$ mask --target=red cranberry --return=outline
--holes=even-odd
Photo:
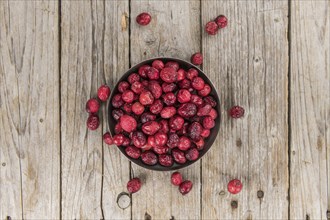
[[[168,147],[173,148],[177,147],[179,143],[179,136],[175,133],[171,133],[173,134],[169,134],[167,144]]]
[[[200,77],[194,77],[192,80],[192,87],[197,90],[201,90],[203,89],[205,85],[204,80]]]
[[[208,104],[206,104],[202,106],[198,109],[197,114],[199,116],[208,116],[212,108],[212,106]]]
[[[179,140],[179,143],[178,148],[183,151],[184,151],[190,148],[191,147],[191,143],[190,139],[184,136],[181,136]]]
[[[181,81],[181,80],[185,79],[186,75],[186,73],[184,69],[179,69],[177,72],[177,81]]]
[[[152,80],[156,80],[159,79],[159,72],[156,68],[152,67],[150,68],[146,71],[147,73],[148,78]]]
[[[211,91],[211,87],[207,84],[206,83],[203,89],[198,91],[198,95],[202,96],[203,97],[208,96],[209,95]]]
[[[134,93],[139,94],[144,90],[142,89],[144,89],[142,84],[138,81],[134,82],[133,82],[131,86],[131,89]]]
[[[145,134],[150,135],[154,135],[160,128],[160,126],[158,122],[154,121],[150,121],[145,123],[144,123],[142,127],[142,130]]]
[[[127,103],[132,103],[134,98],[134,94],[133,91],[132,91],[128,89],[126,90],[122,93],[122,99]]]
[[[169,106],[174,105],[176,101],[176,97],[174,93],[170,92],[163,95],[163,100],[165,104]]]
[[[129,193],[134,193],[140,190],[142,184],[139,178],[134,178],[130,180],[127,184],[127,189]]]
[[[163,155],[159,155],[159,163],[163,166],[169,167],[173,165],[173,159],[171,155],[165,154],[161,154]]]
[[[190,68],[187,73],[186,75],[186,79],[187,78],[190,80],[194,79],[193,78],[198,76],[198,71],[194,68]]]
[[[98,96],[101,101],[105,101],[109,98],[110,94],[110,88],[106,85],[102,85],[98,90]]]
[[[148,136],[147,142],[147,146],[149,146],[148,149],[143,148],[144,150],[148,150],[156,146],[155,140],[154,136]]]
[[[208,116],[204,118],[203,121],[203,127],[206,129],[210,129],[214,127],[215,125],[215,121],[211,118],[213,117]]]
[[[164,133],[168,133],[169,132],[169,128],[168,121],[164,119],[159,122],[159,123],[161,127],[159,131],[160,132]]]
[[[150,151],[146,151],[142,153],[141,154],[141,158],[144,163],[148,165],[154,165],[156,164],[158,160],[156,154],[149,150]]]
[[[187,180],[183,182],[182,182],[179,187],[179,190],[182,195],[186,195],[187,194],[191,191],[193,184],[191,181]]]
[[[174,69],[176,72],[179,68],[179,64],[177,62],[173,61],[168,61],[165,65],[165,67],[170,67]]]
[[[117,134],[113,136],[113,143],[118,146],[122,145],[124,141],[125,137],[123,134]]]
[[[158,155],[165,154],[168,152],[169,148],[166,146],[159,146],[156,144],[157,145],[153,147],[154,152],[158,154]]]
[[[191,81],[188,79],[185,79],[181,80],[178,84],[181,89],[190,89],[191,87]]]
[[[196,115],[191,118],[190,119],[191,122],[201,122],[201,117],[200,117]]]
[[[164,68],[164,63],[160,60],[154,60],[152,63],[152,67],[153,67],[160,71],[161,70]]]
[[[240,180],[236,179],[234,179],[229,182],[227,187],[229,192],[233,194],[235,194],[239,193],[242,189],[243,186]]]
[[[137,125],[137,123],[135,119],[131,116],[127,115],[124,115],[120,117],[120,124],[123,130],[124,130],[129,133],[136,129]]]
[[[125,151],[128,156],[132,158],[137,159],[139,158],[141,154],[141,150],[137,148],[134,146],[129,146],[125,148]]]
[[[182,103],[178,109],[178,114],[183,117],[186,118],[187,118],[191,117],[195,115],[197,111],[197,108],[195,104],[189,103],[184,103],[183,105]]]
[[[208,129],[203,129],[200,135],[204,138],[207,138],[210,134],[210,130]]]
[[[213,107],[214,107],[218,104],[217,103],[213,97],[212,96],[208,96],[203,98],[204,103],[211,105]]]
[[[145,123],[149,121],[154,121],[156,119],[156,115],[154,115],[148,112],[146,112],[142,114],[140,118],[141,123]]]
[[[117,123],[114,128],[114,130],[115,134],[119,134],[123,132],[123,130],[120,125],[120,123]]]
[[[201,139],[195,142],[195,144],[198,151],[199,149],[199,151],[203,149],[204,149],[204,147],[205,143],[203,138],[201,138]]]
[[[149,14],[150,13],[144,12],[140,14],[136,17],[136,22],[140,25],[145,26],[149,24],[151,20],[151,15]]]
[[[137,73],[133,73],[129,75],[128,77],[128,81],[130,84],[134,84],[132,83],[136,82],[140,81],[140,77]]]
[[[203,62],[203,56],[202,54],[198,52],[198,53],[193,54],[191,58],[191,62],[195,65],[201,65]]]
[[[86,123],[88,128],[91,130],[96,130],[99,126],[100,122],[99,121],[99,117],[95,114],[90,114],[90,116],[88,118]]]
[[[171,117],[169,121],[169,125],[170,129],[172,129],[176,131],[176,130],[180,130],[183,126],[184,122],[184,119],[182,117],[178,116],[173,116],[175,117]]]
[[[164,146],[166,143],[168,139],[167,135],[165,133],[159,132],[154,135],[155,139],[155,142],[156,146]]]
[[[175,82],[177,79],[177,73],[175,69],[170,67],[165,67],[165,68],[161,70],[160,74],[160,78],[165,82],[170,83]]]
[[[106,144],[111,145],[113,144],[113,140],[109,132],[106,132],[103,136],[103,140]]]
[[[162,93],[162,88],[158,82],[156,81],[150,81],[148,87],[154,98],[157,99],[161,97]]]
[[[100,105],[97,99],[93,98],[91,99],[89,99],[86,104],[86,111],[89,113],[94,113],[98,112]]]
[[[132,104],[130,103],[125,103],[123,107],[123,110],[127,113],[131,113],[132,111]]]
[[[199,151],[195,148],[192,148],[187,151],[185,157],[186,155],[187,160],[192,161],[194,161],[198,159],[199,155]]]
[[[144,107],[141,103],[137,102],[136,102],[132,105],[132,109],[133,113],[135,113],[137,115],[141,115],[144,111],[145,108]]]
[[[123,144],[122,142],[121,146],[126,146],[130,145],[131,141],[128,137],[124,137]]]
[[[187,122],[185,122],[182,128],[177,132],[179,136],[180,135],[184,135],[187,134],[188,129],[189,125],[189,123]]]
[[[176,91],[177,85],[174,83],[163,83],[162,85],[162,89],[164,93],[173,92],[175,89]]]
[[[149,109],[151,113],[155,114],[159,114],[163,108],[163,104],[161,100],[157,99],[157,101],[156,99],[152,105],[151,105]]]
[[[240,118],[244,116],[244,108],[243,108],[239,106],[233,106],[229,111],[229,115],[233,118]]]
[[[142,80],[141,83],[145,88],[147,88],[149,84],[149,81],[147,80]]]
[[[123,81],[119,83],[118,86],[118,90],[121,94],[122,93],[127,89],[130,87],[129,83],[125,81]]]
[[[176,162],[180,164],[182,164],[186,163],[186,159],[184,154],[185,153],[180,150],[176,148],[175,148],[173,149],[172,150],[172,155],[175,161]]]
[[[144,65],[140,67],[138,71],[138,74],[143,78],[147,78],[147,72],[150,68],[150,66],[148,65]]]
[[[177,94],[177,96],[178,102],[183,103],[191,102],[190,101],[191,97],[191,93],[186,89],[180,89]]]
[[[124,101],[122,99],[121,94],[116,94],[112,99],[112,106],[116,108],[120,108],[124,103]]]
[[[118,109],[114,109],[112,112],[112,116],[117,122],[119,119],[124,113],[122,110]]]
[[[139,99],[140,103],[143,105],[151,105],[153,103],[154,99],[154,98],[150,91],[144,91],[140,94]]]
[[[194,141],[196,141],[200,139],[202,130],[203,130],[203,128],[201,124],[197,122],[194,122],[189,126],[188,131],[189,137]]]
[[[202,98],[197,95],[193,94],[191,96],[191,102],[196,105],[198,106],[202,104],[203,102]]]
[[[182,183],[183,179],[182,175],[180,175],[182,174],[178,172],[174,172],[171,176],[171,183],[176,186],[178,186]]]
[[[218,114],[216,110],[212,108],[209,114],[210,116],[210,118],[211,116],[214,121],[217,117],[218,115]]]
[[[147,141],[146,136],[140,131],[136,131],[132,133],[132,140],[134,145],[139,148],[143,147],[146,143]]]
[[[169,118],[173,117],[176,113],[176,108],[171,106],[169,107],[165,107],[161,110],[160,114],[162,118]]]
[[[217,32],[219,28],[216,22],[212,21],[210,21],[206,24],[205,29],[205,31],[210,35],[215,35]]]
[[[227,19],[224,15],[222,15],[218,16],[215,20],[215,21],[220,29],[226,27],[227,25],[228,20]]]

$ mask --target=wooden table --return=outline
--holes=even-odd
[[[223,219],[330,219],[330,57],[329,50],[330,2],[325,0],[277,1],[260,0],[200,1],[167,1],[163,0],[135,1],[126,0],[114,1],[14,1],[2,0],[0,4],[0,169],[0,219]],[[153,172],[139,167],[131,163],[113,146],[102,144],[102,135],[106,130],[105,107],[102,107],[103,125],[95,132],[87,131],[85,124],[87,115],[84,109],[87,99],[96,95],[97,88],[105,83],[113,87],[122,74],[131,66],[145,59],[158,56],[170,56],[188,60],[193,52],[201,51],[204,56],[203,69],[216,86],[221,97],[222,124],[220,132],[214,145],[204,158],[190,167],[182,170],[183,175],[194,182],[193,190],[187,196],[181,196],[176,188],[170,184],[170,172]],[[203,25],[220,14],[225,14],[229,19],[229,25],[215,36],[206,35]],[[142,178],[144,183],[141,190],[130,197],[126,197],[126,182],[133,176]],[[242,192],[236,195],[229,194],[226,189],[227,182],[234,178],[240,178],[244,185]],[[237,120],[230,119],[226,112],[232,105],[242,105],[246,111],[245,117]],[[152,21],[147,27],[138,26],[135,21],[136,16],[145,10],[152,15]],[[119,206],[130,201],[131,205],[123,210]]]

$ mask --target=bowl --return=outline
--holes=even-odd
[[[205,82],[209,84],[212,89],[210,95],[216,100],[217,104],[215,108],[218,114],[218,116],[215,121],[215,127],[212,128],[209,137],[204,139],[205,143],[204,147],[199,153],[199,158],[194,161],[188,161],[184,164],[179,164],[174,161],[174,163],[171,167],[167,167],[163,166],[158,163],[152,166],[147,164],[143,163],[141,159],[134,159],[128,156],[125,151],[125,147],[117,147],[129,160],[138,165],[147,169],[159,171],[166,171],[177,170],[189,166],[197,161],[202,158],[205,154],[211,147],[215,140],[219,131],[221,115],[220,114],[220,102],[218,94],[214,86],[203,71],[194,65],[186,61],[180,59],[167,57],[160,57],[158,58],[154,58],[146,60],[134,66],[127,71],[120,79],[115,86],[111,93],[110,98],[108,104],[107,112],[108,120],[107,118],[108,125],[108,129],[113,137],[115,135],[114,128],[117,122],[112,116],[111,112],[114,109],[111,104],[111,101],[114,95],[118,93],[118,86],[121,81],[127,80],[128,76],[132,73],[137,73],[139,68],[143,65],[147,64],[151,65],[154,60],[161,60],[165,63],[168,61],[175,61],[179,63],[180,67],[186,70],[190,68],[194,68],[198,70],[200,76]]]

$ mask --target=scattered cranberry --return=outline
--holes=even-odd
[[[154,121],[151,121],[144,123],[142,127],[143,134],[144,133],[148,135],[154,135],[160,128],[160,126],[158,122]]]
[[[160,75],[160,77],[164,82],[171,83],[175,82],[177,79],[177,73],[175,69],[170,67],[165,67],[165,68],[161,70]]]
[[[182,183],[183,179],[182,175],[180,175],[182,174],[178,172],[174,172],[173,174],[172,172],[171,179],[171,183],[176,186],[178,186]]]
[[[113,140],[109,132],[106,132],[103,136],[103,140],[106,144],[111,145],[113,144]]]
[[[151,148],[156,146],[155,140],[154,136],[148,136],[147,143],[149,149],[151,149]],[[142,148],[146,150],[148,149]]]
[[[180,136],[178,148],[183,151],[187,150],[191,147],[191,143],[190,139],[184,136],[182,136],[181,138]]]
[[[160,155],[159,156],[159,163],[163,166],[169,167],[173,165],[173,159],[171,155],[166,154],[162,154]]]
[[[99,117],[95,114],[90,114],[90,115],[87,120],[87,124],[86,122],[88,128],[91,130],[96,130],[99,126],[100,122],[99,121]]]
[[[127,103],[132,103],[134,99],[134,95],[133,91],[132,91],[128,89],[126,90],[122,93],[122,99]]]
[[[171,107],[165,107],[161,110],[160,114],[162,118],[169,118],[173,117],[176,113],[176,108],[174,107],[169,106]]]
[[[135,130],[137,126],[137,122],[136,122],[135,118],[131,117],[133,116],[126,115],[124,115],[120,117],[120,124],[123,130],[129,133]]]
[[[151,105],[153,103],[154,99],[154,98],[150,91],[144,91],[140,94],[139,99],[140,103],[143,105]]]
[[[177,96],[178,102],[183,103],[185,103],[190,102],[191,98],[191,93],[186,89],[180,89],[177,94]]]
[[[157,163],[158,159],[156,155],[156,154],[149,150],[150,151],[146,151],[142,153],[141,154],[141,158],[144,163],[148,165],[155,165]]]
[[[131,113],[132,111],[132,104],[130,103],[125,103],[123,107],[123,110],[127,113]]]
[[[176,72],[179,68],[179,66],[178,62],[172,61],[168,61],[165,65],[165,67],[170,67],[174,69]]]
[[[134,145],[139,148],[143,147],[147,142],[146,136],[142,133],[144,132],[138,131],[136,131],[132,133],[132,138],[131,136]]]
[[[191,181],[187,180],[183,182],[182,182],[179,187],[179,190],[182,195],[185,195],[191,191],[193,184]]]
[[[233,118],[240,118],[244,116],[244,108],[243,108],[240,106],[233,106],[229,111],[229,115]]]
[[[215,122],[212,117],[208,116],[204,118],[203,121],[203,127],[206,129],[210,129],[214,127],[215,126]]]
[[[136,146],[129,146],[125,148],[125,151],[128,156],[134,159],[138,159],[139,158],[141,154],[141,150],[140,149],[135,147]]]
[[[217,32],[219,28],[216,22],[212,21],[211,21],[207,23],[205,27],[205,31],[210,35],[215,35]]]
[[[142,184],[139,178],[134,178],[130,180],[127,184],[127,189],[129,193],[134,193],[139,191],[141,187]]]
[[[165,65],[164,64],[161,60],[154,60],[152,63],[152,67],[153,67],[160,71],[161,70],[163,69]]]
[[[132,111],[137,115],[141,115],[144,111],[145,108],[144,107],[141,103],[137,102],[135,102],[132,106]]]
[[[203,56],[202,54],[198,52],[198,53],[193,54],[191,58],[191,62],[195,65],[201,65],[203,62]]]
[[[118,86],[118,91],[122,93],[130,87],[129,83],[125,81],[123,81],[119,83]]]
[[[132,84],[135,82],[141,81],[140,80],[140,76],[136,73],[132,73],[130,76],[129,74],[128,81],[131,85]]]
[[[235,194],[239,193],[242,189],[243,186],[240,180],[236,179],[234,179],[229,182],[227,187],[229,192],[233,194]]]
[[[194,68],[190,68],[187,73],[186,76],[189,80],[192,80],[193,78],[198,76],[198,71]]]
[[[191,81],[188,79],[184,79],[178,83],[179,87],[182,89],[190,89],[191,87]]]
[[[148,13],[144,12],[140,14],[136,17],[136,22],[140,25],[145,26],[149,24],[151,20],[151,15]]]
[[[204,80],[200,77],[194,77],[192,80],[192,87],[197,90],[201,90],[203,89],[205,85]]]
[[[102,85],[98,90],[98,96],[101,101],[105,101],[109,98],[110,94],[110,88],[106,85]]]
[[[187,134],[188,130],[189,123],[187,122],[185,122],[182,128],[177,132],[179,136],[180,135],[184,135]]]
[[[100,105],[97,99],[93,98],[91,99],[89,99],[86,104],[86,111],[89,113],[94,113],[98,112]]]
[[[176,148],[175,147],[172,151],[172,155],[175,161],[176,162],[180,164],[182,164],[186,163],[186,160],[184,152]]]
[[[147,80],[142,80],[141,83],[145,88],[148,87],[149,83],[149,81]]]
[[[223,28],[227,26],[227,22],[228,22],[227,18],[223,15],[218,16],[215,20],[215,21],[217,24],[219,28]]]
[[[113,143],[118,146],[122,145],[124,141],[125,136],[122,134],[117,134],[115,135],[114,135],[113,139]]]

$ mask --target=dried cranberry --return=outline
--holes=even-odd
[[[191,88],[191,81],[188,79],[185,79],[181,80],[178,84],[181,89],[187,89]]]
[[[196,141],[200,139],[202,130],[203,130],[203,128],[201,124],[197,122],[194,122],[189,126],[188,131],[189,137],[194,141]]]
[[[156,144],[157,145],[153,147],[154,152],[158,154],[159,155],[167,153],[169,149],[166,145],[162,146],[160,146]]]
[[[181,117],[177,115],[175,116],[170,118],[169,122],[169,126],[171,130],[172,129],[176,131],[176,130],[180,130],[183,126],[184,122],[184,119]]]
[[[140,77],[137,73],[133,73],[129,75],[128,77],[128,81],[130,84],[134,84],[132,83],[136,82],[140,81]]]
[[[142,184],[139,178],[134,178],[130,180],[127,184],[127,189],[129,193],[134,193],[140,190]]]
[[[177,72],[177,81],[181,81],[181,80],[185,79],[186,75],[186,73],[184,69],[179,69]]]
[[[120,124],[123,130],[124,130],[129,133],[136,129],[137,125],[137,123],[135,119],[131,116],[127,115],[124,115],[120,117]]]
[[[159,131],[163,133],[168,133],[169,132],[169,128],[168,121],[164,119],[162,120],[160,120],[159,123],[161,127]]]
[[[121,94],[117,94],[112,98],[112,102],[111,102],[113,107],[118,108],[120,108],[124,103],[124,101],[122,99]]]
[[[183,179],[182,175],[180,175],[182,174],[178,172],[174,172],[171,176],[171,183],[176,186],[178,186],[182,183]]]
[[[98,112],[100,105],[97,99],[93,98],[92,98],[88,100],[86,104],[86,111],[89,113],[94,113]]]
[[[197,112],[197,115],[200,116],[208,116],[212,108],[212,106],[208,104],[206,104],[201,106],[200,106]]]
[[[187,160],[192,161],[194,161],[198,159],[199,155],[199,151],[195,148],[192,148],[188,150],[185,155],[187,159]]]
[[[141,154],[141,150],[140,149],[135,147],[136,146],[129,146],[125,148],[125,151],[128,156],[132,158],[137,159],[139,158]]]
[[[182,103],[178,109],[178,114],[183,117],[186,118],[192,117],[192,116],[196,115],[197,109],[196,105],[191,103],[184,103],[183,105]]]
[[[193,94],[191,96],[191,102],[196,105],[198,106],[202,104],[203,102],[202,98],[197,95]]]
[[[98,96],[101,101],[105,101],[109,98],[110,94],[110,88],[106,85],[102,85],[98,90]]]
[[[179,66],[178,62],[172,61],[168,61],[165,65],[165,67],[170,67],[174,69],[176,72],[179,68]]]
[[[141,83],[145,88],[147,88],[149,84],[149,81],[147,80],[142,80]]]
[[[187,122],[185,122],[182,128],[177,132],[179,136],[180,135],[184,135],[187,134],[188,129],[189,125],[189,123]]]
[[[191,93],[186,89],[180,89],[177,94],[177,96],[178,102],[183,103],[191,102],[190,101],[191,97]]]
[[[214,127],[215,125],[215,121],[211,118],[213,117],[208,116],[204,118],[203,121],[203,127],[206,129],[210,129]]]
[[[186,79],[187,78],[190,80],[194,79],[193,78],[198,76],[198,71],[194,68],[190,68],[187,73],[186,75]]]
[[[129,83],[125,81],[123,81],[119,83],[118,86],[118,90],[121,94],[122,93],[127,89],[130,87]]]
[[[182,195],[185,195],[191,191],[193,184],[191,181],[187,180],[183,182],[182,182],[179,187],[179,190]]]
[[[212,21],[209,21],[205,26],[205,31],[210,35],[215,35],[217,32],[219,28],[216,22]]]
[[[163,108],[163,102],[161,100],[157,99],[157,101],[156,99],[152,105],[151,105],[149,109],[151,113],[155,114],[159,114]]]
[[[151,147],[147,149],[143,148],[145,150],[151,149],[151,148],[156,146],[155,140],[154,136],[148,136],[147,142],[147,146]]]
[[[204,147],[205,143],[203,138],[201,138],[201,139],[195,142],[195,144],[198,151],[199,149],[199,151],[203,149],[204,149]]]
[[[207,138],[210,134],[210,130],[208,129],[203,129],[200,135],[202,136],[200,137]]]
[[[147,151],[146,151],[142,153],[141,154],[141,158],[144,163],[148,165],[154,165],[156,164],[158,159],[157,158],[156,154],[149,150]]]
[[[215,120],[217,118],[218,114],[216,110],[212,108],[209,114],[211,116],[209,117],[213,117],[211,118]]]
[[[224,15],[222,15],[218,16],[215,20],[215,21],[220,29],[226,27],[227,25],[228,20],[227,19]]]
[[[130,145],[131,141],[128,137],[124,137],[123,144],[122,142],[121,146],[126,146]]]
[[[177,73],[175,69],[170,67],[165,67],[165,68],[161,70],[160,74],[160,78],[165,82],[170,83],[175,82],[177,79]]]
[[[198,52],[198,53],[193,54],[191,58],[191,62],[195,65],[201,65],[203,62],[203,56],[202,54]]]
[[[171,106],[169,107],[165,107],[161,110],[160,115],[162,118],[170,118],[176,114],[176,108]]]
[[[152,80],[156,80],[159,79],[159,72],[156,68],[152,67],[150,68],[146,71],[147,73],[148,78]]]
[[[160,60],[154,60],[152,63],[152,67],[156,68],[158,70],[162,70],[164,67],[164,63]]]
[[[205,84],[204,80],[200,77],[194,77],[192,80],[192,87],[197,90],[202,90],[204,88]]]
[[[244,108],[243,108],[239,106],[233,106],[229,111],[229,115],[233,118],[240,118],[244,116]]]
[[[127,103],[132,103],[134,98],[134,94],[133,91],[132,91],[128,89],[126,90],[122,93],[122,99]]]
[[[150,68],[150,66],[148,65],[143,65],[139,68],[138,73],[142,78],[147,78],[147,72]]]
[[[176,101],[176,97],[174,93],[170,92],[163,95],[163,101],[165,104],[169,106],[174,105]]]
[[[112,112],[112,116],[117,122],[120,118],[124,113],[122,110],[118,109],[114,109]]]
[[[166,143],[168,139],[167,135],[165,133],[159,132],[154,135],[155,139],[155,142],[156,146],[164,146]]]
[[[151,105],[153,103],[154,99],[154,98],[151,92],[149,91],[144,91],[140,94],[139,99],[140,103],[143,105]]]
[[[229,192],[233,194],[235,194],[239,193],[242,189],[243,186],[240,180],[236,179],[234,179],[230,181],[227,186]]]
[[[134,82],[133,82],[131,86],[131,89],[134,93],[139,94],[143,91],[144,88],[142,84],[138,81]]]
[[[171,155],[165,154],[161,154],[163,155],[159,155],[159,163],[163,166],[169,167],[173,165],[173,159]]]
[[[156,81],[150,81],[148,87],[154,98],[157,99],[161,97],[162,93],[162,88],[158,82]]]
[[[88,118],[86,123],[88,128],[91,130],[95,130],[99,127],[99,123],[100,124],[98,115],[94,114],[90,114],[90,116]]]
[[[139,148],[143,147],[146,144],[147,140],[145,135],[140,131],[136,131],[132,133],[132,138],[131,136],[134,145]]]
[[[204,103],[209,104],[213,107],[214,107],[218,104],[217,103],[213,97],[212,96],[208,96],[203,98]]]
[[[145,108],[144,107],[141,103],[137,102],[136,102],[132,105],[132,109],[133,113],[135,113],[137,115],[141,115],[144,111]]]
[[[211,87],[207,84],[206,83],[203,89],[198,91],[198,95],[202,96],[203,97],[208,96],[209,95],[211,91]]]
[[[176,133],[173,133],[169,134],[167,143],[166,145],[171,148],[174,148],[178,146],[179,142],[179,137]]]
[[[136,17],[136,22],[140,25],[144,26],[149,24],[151,20],[151,15],[149,13],[145,12],[144,12],[140,14]]]
[[[124,141],[125,137],[123,134],[117,134],[113,136],[113,143],[118,146],[122,145]]]
[[[140,118],[141,123],[145,123],[149,121],[154,121],[156,119],[156,115],[154,115],[148,112],[146,112],[142,114]]]
[[[166,82],[162,83],[162,89],[164,93],[173,92],[175,89],[176,91],[177,85],[178,84],[172,83],[164,83]]]
[[[123,130],[120,125],[120,123],[117,123],[114,128],[115,135],[116,134],[118,134],[123,132]]]
[[[111,145],[113,144],[113,140],[109,132],[106,132],[103,136],[103,140],[106,144]]]
[[[183,152],[180,150],[176,148],[172,149],[172,155],[174,159],[177,163],[182,164],[186,163],[186,160],[184,152]]]
[[[158,122],[154,121],[151,121],[144,123],[142,127],[142,131],[146,134],[148,135],[152,135],[156,133],[160,128],[160,126]]]
[[[191,147],[191,143],[190,139],[184,136],[181,136],[179,140],[179,143],[178,148],[183,151],[184,151],[190,148]]]

